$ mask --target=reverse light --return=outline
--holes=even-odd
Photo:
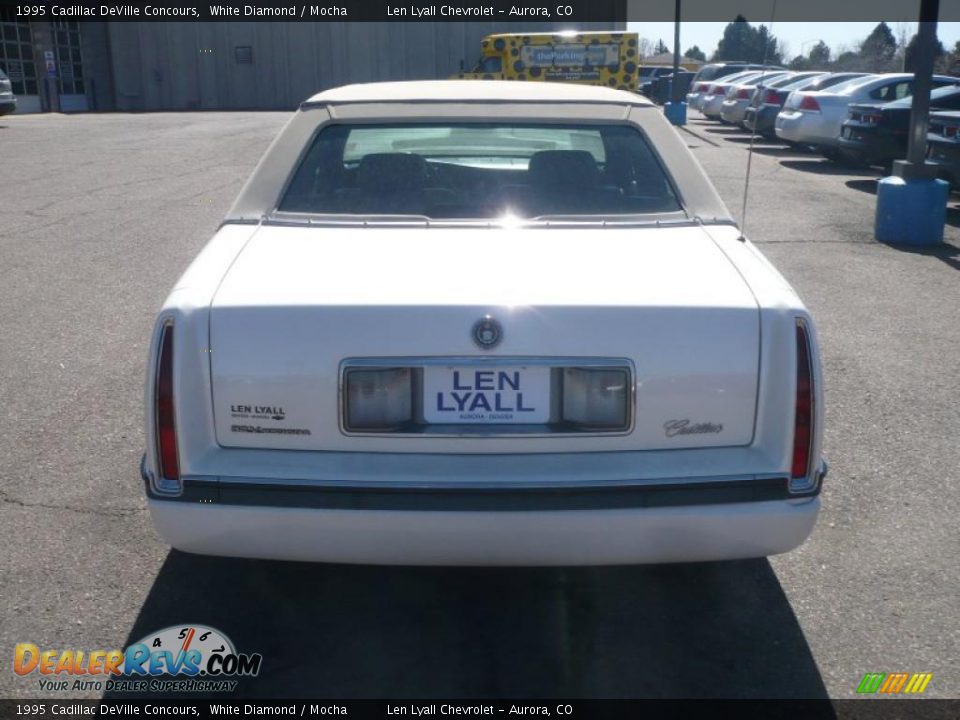
[[[565,368],[563,375],[563,403],[562,420],[584,429],[626,429],[629,424],[628,401],[629,395],[629,372],[625,369],[595,368]]]
[[[168,492],[180,492],[181,484],[175,417],[175,408],[173,367],[174,349],[174,327],[172,322],[167,322],[162,328],[159,342],[155,394],[156,430],[157,456],[159,476],[156,482],[156,490]]]
[[[348,430],[362,432],[392,431],[413,420],[412,370],[408,368],[385,368],[383,369],[354,369],[347,371],[345,380],[346,392],[345,422]]]
[[[799,111],[820,112],[821,108],[817,100],[813,96],[807,95],[802,97],[802,99],[798,107]]]
[[[796,325],[796,378],[795,401],[794,436],[791,473],[791,489],[795,486],[806,486],[811,473],[812,446],[814,435],[814,388],[809,333],[805,322],[798,319]]]

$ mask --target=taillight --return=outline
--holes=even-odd
[[[878,114],[864,114],[861,119],[863,123],[870,124],[878,124],[882,117]]]
[[[798,108],[800,110],[820,112],[821,108],[817,100],[813,96],[807,95],[802,98]]]
[[[774,90],[767,90],[764,96],[763,101],[764,104],[779,105],[780,103],[780,98],[778,93]]]
[[[175,418],[173,365],[174,349],[174,325],[169,321],[162,329],[159,344],[155,394],[157,455],[159,475],[157,486],[159,490],[180,491],[180,473]]]
[[[748,89],[744,88],[738,90],[736,94],[736,99],[749,99],[752,92]]]
[[[709,84],[707,83],[700,83],[697,87],[696,92],[706,92],[709,88]]]
[[[792,461],[791,481],[809,477],[811,472],[810,467],[814,434],[814,392],[810,345],[807,325],[799,319],[796,324],[796,378],[795,401],[794,438]]]
[[[952,138],[960,136],[960,126],[944,125],[942,133],[944,138]]]
[[[727,90],[728,89],[722,86],[715,86],[712,93],[714,95],[725,95]]]

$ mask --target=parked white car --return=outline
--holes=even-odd
[[[781,139],[793,143],[815,146],[829,156],[836,154],[843,122],[847,119],[848,106],[852,104],[890,102],[912,94],[913,74],[903,73],[888,73],[855,78],[821,91],[794,91],[787,99],[775,122],[775,134]],[[940,75],[933,75],[933,87],[955,83],[958,79]]]
[[[782,80],[786,80],[797,74],[785,71],[770,71],[752,79],[730,85],[727,89],[720,110],[720,118],[722,122],[733,124],[741,124],[748,106],[757,89],[764,90]]]
[[[702,95],[699,104],[699,110],[707,119],[720,119],[723,103],[729,88],[741,82],[746,82],[759,79],[764,74],[762,70],[751,70],[731,76],[721,78],[711,83],[707,89]]]
[[[810,316],[793,290],[740,231],[683,140],[650,101],[629,92],[555,83],[441,81],[354,85],[322,92],[303,104],[268,150],[215,235],[174,287],[157,318],[148,356],[145,457],[142,466],[150,512],[162,537],[182,551],[220,555],[362,563],[527,565],[671,562],[765,556],[794,549],[811,533],[821,503],[823,404],[818,346]]]

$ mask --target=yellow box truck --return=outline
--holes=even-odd
[[[636,33],[620,32],[560,32],[554,33],[510,34],[494,34],[484,37],[481,43],[481,57],[471,72],[461,72],[453,77],[463,79],[492,79],[530,81],[556,81],[605,86],[637,92],[638,85],[638,37]]]

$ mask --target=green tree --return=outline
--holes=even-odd
[[[914,34],[906,46],[905,52],[904,71],[913,73],[917,71],[916,64],[917,59],[916,55],[918,40],[918,34]],[[936,63],[946,55],[946,51],[941,41],[935,37],[934,50],[934,62]]]
[[[684,56],[691,59],[706,62],[706,55],[696,44],[686,50],[684,53]]]
[[[801,55],[797,55],[788,63],[788,67],[792,70],[801,71],[809,70],[811,67],[811,63],[809,59]]]
[[[670,53],[670,50],[668,46],[666,46],[662,39],[659,39],[655,47],[654,52],[655,55],[666,54]]]
[[[859,54],[864,62],[867,69],[876,72],[890,71],[894,69],[894,59],[897,48],[897,43],[891,28],[884,22],[880,22],[860,45]]]
[[[831,49],[821,40],[815,45],[811,49],[809,53],[809,62],[812,67],[820,69],[825,69],[831,61]]]
[[[764,62],[774,65],[780,65],[783,61],[782,54],[779,48],[779,43],[775,37],[769,31],[766,25],[760,25],[754,32],[755,53],[753,57],[759,58],[755,62]]]
[[[783,60],[781,51],[776,37],[771,34],[766,26],[762,25],[757,28],[752,27],[742,15],[738,15],[735,20],[727,25],[714,55],[714,59],[731,61],[738,60],[757,63],[765,61],[770,64],[781,64]]]

